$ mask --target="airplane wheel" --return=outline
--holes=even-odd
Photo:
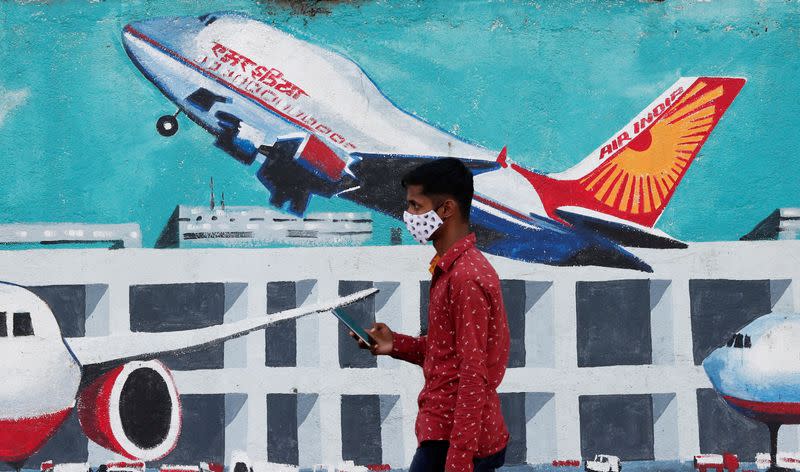
[[[164,115],[157,120],[156,127],[159,134],[166,137],[172,136],[177,133],[178,129],[178,122],[175,116],[169,115]]]

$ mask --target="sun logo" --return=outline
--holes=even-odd
[[[724,111],[724,107],[718,107],[717,100],[726,93],[722,84],[712,84],[699,80],[649,127],[634,138],[602,164],[578,181],[598,201],[621,212],[635,214],[660,213],[695,156]]]

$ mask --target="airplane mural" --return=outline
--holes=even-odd
[[[144,76],[178,107],[176,114],[159,117],[157,131],[167,137],[179,131],[177,117],[181,112],[214,136],[215,145],[246,165],[258,164],[256,176],[270,192],[270,204],[302,216],[312,195],[343,198],[401,219],[404,195],[398,179],[408,170],[433,158],[452,157],[460,158],[476,176],[471,220],[482,251],[519,260],[557,265],[598,265],[651,271],[651,267],[624,247],[683,248],[687,245],[654,227],[699,150],[745,83],[745,78],[689,77],[679,79],[621,130],[574,167],[562,173],[546,174],[527,169],[509,159],[506,149],[495,151],[464,141],[398,108],[383,94],[358,65],[344,57],[238,13],[225,12],[199,16],[158,18],[134,22],[124,27],[123,42],[128,55]]]
[[[4,382],[0,391],[0,460],[18,468],[49,440],[75,407],[83,431],[92,441],[113,452],[134,460],[151,461],[161,459],[171,452],[178,443],[181,427],[181,409],[177,389],[169,369],[156,358],[165,354],[191,351],[226,341],[266,327],[277,322],[329,311],[375,295],[377,289],[366,289],[338,299],[244,320],[198,329],[154,333],[136,332],[127,334],[93,337],[64,338],[52,310],[41,298],[22,286],[0,281],[0,368],[12,382]]]
[[[800,348],[797,341],[800,336],[800,314],[769,313],[753,321],[730,337],[725,344],[712,352],[703,362],[703,367],[714,388],[730,407],[741,414],[766,424],[770,432],[770,444],[771,470],[777,470],[777,445],[778,431],[783,424],[800,424]]]

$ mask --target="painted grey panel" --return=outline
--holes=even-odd
[[[72,462],[86,462],[88,459],[88,440],[82,430],[77,415],[77,409],[73,410],[60,428],[56,431],[54,435],[39,451],[26,461],[26,468],[38,469],[41,462],[52,459],[55,463]]]
[[[53,312],[64,337],[80,337],[85,336],[86,304],[86,293],[85,286],[81,285],[53,285],[49,286],[40,286],[26,287],[45,301],[49,306]]]
[[[526,358],[525,339],[526,284],[523,280],[502,280],[501,283],[503,300],[508,322],[510,334],[510,350],[508,363],[508,367],[524,367]]]
[[[342,456],[344,460],[352,460],[358,465],[380,464],[382,460],[381,437],[381,420],[380,397],[376,395],[342,395],[341,404]]]
[[[298,399],[297,394],[267,394],[266,398],[267,404],[267,455],[270,462],[295,465],[299,465],[298,428]]]
[[[652,347],[650,317],[650,293],[648,280],[617,280],[597,282],[576,282],[576,307],[577,313],[578,363],[579,367],[587,367],[621,365],[643,365],[652,363]]]
[[[769,452],[769,432],[767,427],[763,424],[748,418],[736,412],[725,403],[714,390],[710,389],[697,389],[698,420],[699,425],[700,453],[721,453],[727,451],[737,454],[741,458],[752,460],[758,452]]]
[[[222,324],[224,315],[224,283],[193,283],[189,284],[132,285],[129,290],[130,298],[131,332],[162,332],[198,328]],[[166,355],[160,359],[171,369],[180,370],[223,368],[224,345],[220,344],[184,354]]]
[[[428,280],[420,281],[420,335],[426,335],[428,330],[428,326],[430,295],[430,290],[431,282]]]
[[[377,359],[368,350],[359,348],[354,339],[349,336],[348,330],[342,323],[338,323],[339,329],[339,345],[338,350],[340,368],[377,368]],[[371,328],[375,321],[375,297],[370,297],[346,307],[342,310],[356,322],[366,329]],[[372,281],[339,281],[339,296],[343,296],[374,287]]]
[[[595,454],[615,454],[623,460],[654,460],[654,437],[652,400],[650,394],[636,394],[634,395],[613,395],[579,396],[581,453],[584,458],[593,458]]]
[[[525,392],[517,393],[500,393],[501,408],[510,436],[506,452],[506,465],[524,464],[526,459],[527,451],[525,399]]]
[[[176,448],[164,458],[159,461],[160,464],[196,464],[202,461],[223,463],[225,452],[225,394],[190,394],[180,396],[182,411],[182,427],[180,437]],[[148,463],[149,468],[156,464]]]
[[[268,326],[265,330],[265,365],[271,367],[295,367],[297,363],[297,346],[296,319],[290,319]],[[267,313],[271,314],[297,307],[296,287],[295,282],[269,282],[267,286]]]
[[[760,316],[771,311],[770,280],[718,280],[696,279],[689,282],[694,361],[697,366],[716,348],[720,346],[741,328]]]

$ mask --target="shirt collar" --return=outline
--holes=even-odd
[[[431,261],[430,270],[432,274],[437,266],[445,272],[449,270],[461,254],[462,254],[468,249],[474,246],[476,238],[473,232],[458,241],[445,252],[442,256],[436,255]]]

